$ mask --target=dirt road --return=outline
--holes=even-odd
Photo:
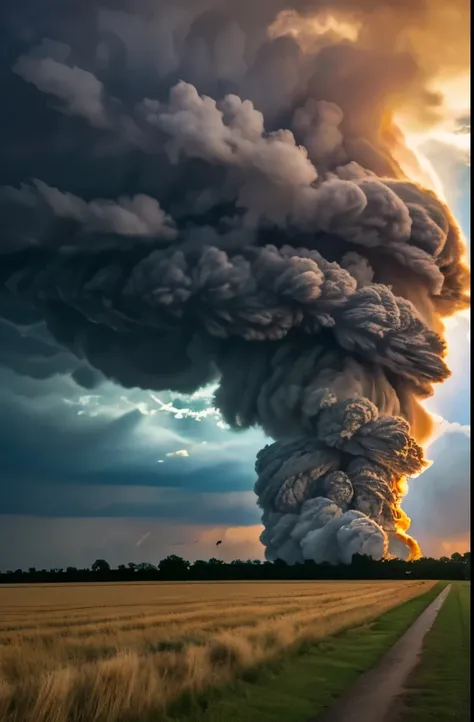
[[[452,586],[448,585],[424,611],[407,631],[383,658],[377,666],[362,675],[333,706],[308,722],[389,722],[396,700],[403,691],[404,682],[417,663],[422,649],[423,640],[433,623]]]

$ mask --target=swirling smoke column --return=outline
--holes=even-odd
[[[418,544],[406,534],[410,522],[400,507],[407,479],[425,468],[422,446],[430,431],[430,420],[421,403],[447,375],[442,319],[468,306],[468,277],[459,230],[449,210],[432,192],[409,180],[395,157],[416,165],[393,121],[393,110],[404,104],[424,123],[432,122],[442,110],[439,97],[426,89],[441,67],[454,69],[448,48],[453,22],[460,38],[467,27],[468,3],[455,2],[448,31],[441,3],[372,1],[207,2],[144,3],[106,3],[82,12],[80,29],[68,34],[59,22],[37,32],[49,37],[11,59],[15,82],[44,98],[51,130],[50,158],[35,154],[25,182],[5,184],[0,195],[4,221],[1,267],[3,316],[25,336],[45,321],[50,335],[79,359],[74,374],[78,383],[93,384],[93,369],[123,385],[188,392],[219,379],[215,403],[232,428],[260,427],[276,441],[258,453],[256,490],[265,528],[261,538],[268,559],[350,562],[354,552],[378,558],[390,553],[418,555]]]

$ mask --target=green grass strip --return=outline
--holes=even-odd
[[[408,694],[405,699],[406,711],[403,717],[404,722],[467,722],[469,718],[470,686],[469,664],[470,648],[470,582],[454,582],[451,590],[430,631],[426,636],[420,663],[414,672],[407,686]]]
[[[389,611],[373,621],[364,625],[328,638],[320,642],[303,644],[278,658],[259,667],[245,670],[239,679],[230,685],[210,689],[198,697],[186,694],[174,704],[165,719],[174,722],[276,722],[304,722],[332,704],[359,675],[376,664],[383,655],[407,629],[425,608],[440,592],[446,583],[440,582],[427,592]],[[154,722],[159,721],[155,715]]]

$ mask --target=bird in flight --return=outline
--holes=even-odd
[[[221,544],[222,544],[222,540],[218,540],[220,541],[217,541],[216,546],[217,546]]]

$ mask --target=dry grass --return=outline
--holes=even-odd
[[[294,643],[323,638],[344,628],[356,626],[428,590],[435,582],[362,582],[270,582],[46,585],[0,587],[0,721],[8,722],[112,722],[137,718],[151,710],[161,711],[184,691],[199,692],[208,686],[229,681],[244,669],[272,657]]]

